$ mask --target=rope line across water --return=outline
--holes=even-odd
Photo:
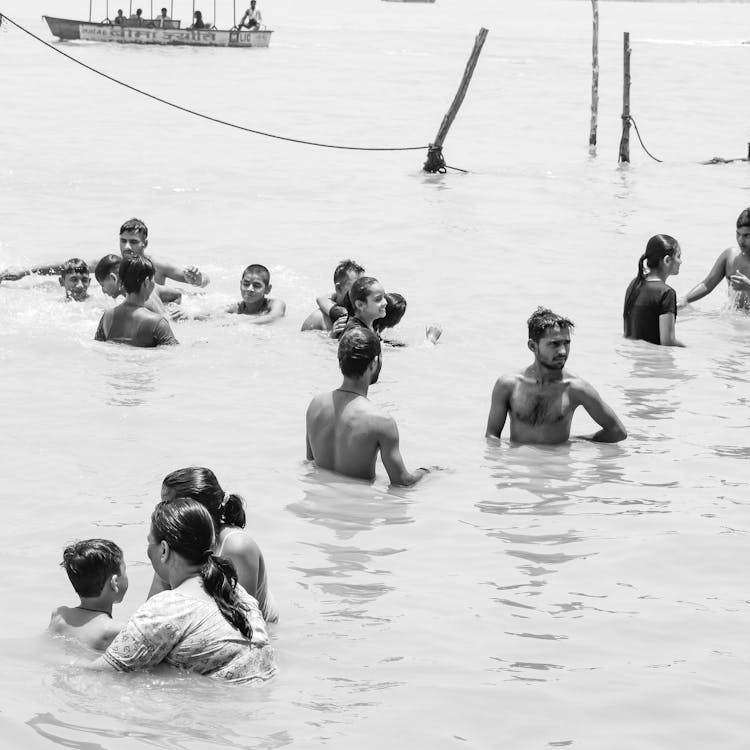
[[[169,101],[124,82],[97,69],[68,54],[42,39],[4,14],[0,13],[0,23],[6,21],[37,41],[71,61],[112,82],[120,85],[134,92],[178,110],[212,122],[246,132],[270,138],[300,144],[324,148],[357,151],[375,151],[379,152],[392,151],[412,151],[428,149],[427,145],[403,147],[374,147],[350,146],[317,142],[283,136],[247,127],[195,111]]]

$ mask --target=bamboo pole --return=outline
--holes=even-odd
[[[132,0],[130,0],[129,5],[129,13],[128,15],[129,17],[132,16]]]
[[[216,0],[214,0],[213,7],[213,26],[216,26]]]
[[[93,21],[92,20],[92,8],[93,0],[90,0],[89,6],[89,22]]]
[[[174,20],[174,12],[173,10],[174,2],[175,1],[171,0],[170,5],[170,19],[173,20]]]
[[[154,16],[153,13],[153,0],[150,0],[150,17],[153,21]]]
[[[445,164],[442,154],[442,145],[464,99],[477,62],[489,30],[482,26],[475,40],[474,46],[466,66],[459,88],[449,109],[442,121],[435,139],[433,143],[429,144],[427,160],[423,167],[423,171],[432,172],[445,171]]]
[[[592,0],[593,22],[592,59],[592,90],[591,113],[591,119],[589,141],[589,153],[594,156],[596,152],[597,138],[598,112],[599,96],[598,90],[599,76],[598,42],[599,36],[599,23],[598,0]]]
[[[630,87],[631,83],[630,62],[631,52],[629,36],[629,32],[624,32],[623,37],[623,100],[622,123],[622,134],[619,149],[619,162],[630,163],[630,158],[629,149],[630,127],[631,122],[630,117]]]

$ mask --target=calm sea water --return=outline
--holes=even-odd
[[[602,3],[599,157],[588,156],[591,8],[587,2],[438,1],[435,5],[329,0],[308,4],[280,0],[261,5],[275,33],[270,50],[146,49],[77,43],[58,46],[117,78],[202,112],[281,135],[353,146],[424,145],[436,134],[480,25],[491,30],[466,101],[445,145],[446,160],[472,174],[423,175],[424,152],[374,154],[315,149],[253,136],[188,117],[103,81],[5,24],[0,31],[0,266],[101,255],[116,248],[119,223],[135,214],[148,222],[154,256],[201,265],[214,280],[205,293],[187,295],[187,309],[206,313],[238,297],[239,272],[252,261],[271,267],[275,294],[287,301],[287,319],[263,330],[228,316],[177,324],[180,349],[134,352],[91,340],[106,299],[66,305],[54,277],[0,286],[0,365],[3,604],[0,746],[31,748],[421,747],[746,748],[748,681],[748,460],[750,453],[747,317],[727,312],[719,290],[680,317],[677,332],[688,348],[666,351],[620,338],[621,298],[648,236],[665,231],[682,241],[684,264],[673,284],[681,294],[702,278],[719,251],[734,242],[735,215],[750,202],[748,165],[702,166],[700,160],[746,154],[750,12],[747,5]],[[75,600],[59,562],[62,547],[75,537],[110,536],[126,550],[132,587],[116,614],[125,619],[144,600],[151,574],[145,552],[146,522],[166,472],[194,462],[214,468],[225,488],[245,495],[250,529],[263,549],[283,618],[274,630],[281,675],[259,689],[239,689],[170,674],[123,676],[92,674],[69,667],[72,656],[41,636],[52,607]],[[371,396],[398,418],[407,465],[439,464],[447,470],[410,490],[390,489],[382,471],[373,485],[341,480],[304,463],[304,409],[311,396],[339,381],[332,342],[297,330],[340,258],[353,256],[410,303],[400,334],[411,346],[386,352],[382,379]],[[524,321],[537,304],[549,305],[577,321],[570,368],[590,380],[625,420],[631,437],[616,447],[577,441],[557,448],[488,446],[483,437],[490,392],[497,374],[527,364]],[[657,165],[632,141],[632,166],[618,170],[621,33],[627,29],[633,40],[633,113]],[[85,2],[8,0],[1,11],[50,40],[40,14],[87,18]],[[437,348],[421,345],[423,327],[438,321],[446,330]],[[573,433],[592,433],[594,425],[580,413]],[[219,25],[231,22],[231,8],[219,2]],[[191,4],[177,1],[174,14],[188,18]]]

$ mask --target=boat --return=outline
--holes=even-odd
[[[92,22],[90,5],[89,21],[77,20],[42,15],[53,35],[64,41],[75,40],[110,42],[125,44],[156,45],[179,45],[221,47],[268,47],[273,31],[268,29],[240,29],[236,25],[229,29],[219,29],[212,25],[202,29],[182,28],[180,20],[155,18],[147,19],[142,17],[139,10],[138,16],[124,17],[119,23],[107,18],[101,22]],[[214,21],[216,15],[214,2]]]

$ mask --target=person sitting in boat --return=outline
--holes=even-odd
[[[118,9],[117,14],[114,20],[114,24],[117,25],[124,25],[126,20],[122,9]]]
[[[165,7],[161,9],[161,14],[155,19],[155,23],[157,27],[168,27],[168,24],[164,23],[171,20],[169,15],[167,14],[167,10]]]
[[[130,19],[131,24],[129,25],[134,25],[141,26],[143,23],[142,13],[142,9],[138,8],[135,14],[131,14]]]
[[[202,18],[202,11],[196,10],[194,14],[194,21],[190,29],[205,29],[206,25]]]
[[[241,20],[238,25],[238,28],[246,27],[249,29],[259,29],[262,22],[262,16],[260,10],[255,6],[257,5],[256,0],[251,0],[250,7],[245,12]]]

